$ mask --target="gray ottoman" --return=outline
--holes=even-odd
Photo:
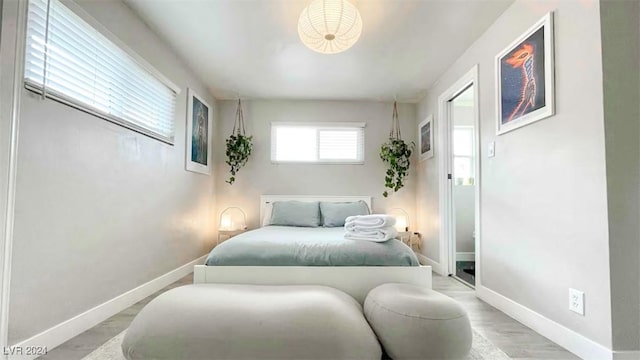
[[[454,300],[435,291],[406,284],[384,284],[370,291],[366,298],[364,305],[365,315],[387,353],[393,360],[412,359],[456,359],[465,358],[471,349],[472,341],[472,334],[469,320],[465,310]]]
[[[381,348],[372,330],[364,317],[361,305],[349,295],[333,288],[322,286],[277,286],[198,284],[176,288],[162,294],[145,306],[132,322],[123,341],[122,349],[126,359],[187,359],[191,360],[206,359],[381,359]]]

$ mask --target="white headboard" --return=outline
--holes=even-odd
[[[265,209],[267,204],[277,201],[290,201],[294,200],[299,201],[306,201],[310,202],[314,201],[335,202],[349,202],[364,201],[372,212],[371,196],[327,196],[319,195],[321,196],[309,195],[263,195],[260,199],[260,225],[264,217]]]

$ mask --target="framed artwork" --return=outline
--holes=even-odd
[[[193,90],[189,88],[187,92],[188,96],[187,108],[186,141],[186,170],[208,175],[211,174],[212,166],[211,146],[212,140],[212,108],[198,95]]]
[[[420,161],[433,157],[434,153],[433,144],[433,115],[428,115],[419,125],[418,133],[419,137],[419,157]]]
[[[497,131],[499,135],[554,115],[554,70],[553,13],[549,12],[526,32],[496,56],[496,67]]]

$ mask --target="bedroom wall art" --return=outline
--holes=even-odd
[[[433,115],[429,115],[420,123],[418,127],[419,147],[419,155],[420,161],[433,157],[434,153],[433,142]]]
[[[527,31],[496,56],[496,71],[497,131],[499,135],[554,115],[554,84],[553,13],[549,12]]]
[[[198,95],[190,87],[187,92],[188,96],[187,116],[186,137],[186,170],[207,175],[211,174],[212,164],[210,151],[210,147],[212,142],[212,108]]]

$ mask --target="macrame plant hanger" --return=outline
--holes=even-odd
[[[390,139],[399,140],[401,140],[401,133],[399,121],[398,116],[397,103],[394,99],[393,113],[392,118],[392,125],[391,130],[389,136]]]
[[[232,135],[240,135],[245,136],[245,128],[243,116],[243,112],[241,103],[241,99],[239,97],[237,107],[236,116],[232,132]]]
[[[227,149],[226,151],[227,159],[226,163],[230,166],[230,173],[231,175],[227,183],[231,184],[235,181],[235,177],[237,173],[247,162],[252,150],[252,136],[246,136],[245,126],[241,100],[239,96],[237,106],[237,110],[231,136],[226,141]]]

